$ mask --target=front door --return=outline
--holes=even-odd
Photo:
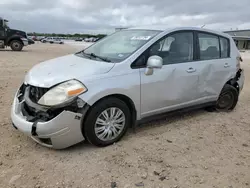
[[[194,57],[194,44],[193,40],[194,36],[192,31],[184,31],[170,34],[165,37],[151,46],[146,53],[148,54],[146,59],[153,55],[157,55],[163,58],[163,67],[160,69],[154,69],[153,75],[145,75],[145,68],[140,68],[141,86],[141,118],[151,115],[181,108],[193,105],[198,98],[197,90],[199,73],[197,71],[199,68],[197,63],[193,61]]]

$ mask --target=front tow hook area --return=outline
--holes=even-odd
[[[36,120],[32,125],[31,134],[33,136],[38,136],[36,132],[37,124],[39,121],[40,120]]]

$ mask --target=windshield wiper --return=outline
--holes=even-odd
[[[112,61],[107,58],[99,56],[93,53],[85,53],[83,50],[82,52],[83,54],[89,56],[100,59],[106,62],[110,62]]]

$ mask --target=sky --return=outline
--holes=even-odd
[[[0,16],[10,20],[9,24],[11,28],[20,29],[29,32],[67,33],[89,33],[93,34],[113,32],[115,27],[130,27],[144,25],[156,25],[163,24],[170,27],[189,26],[195,26],[200,27],[205,24],[205,28],[213,29],[223,31],[233,29],[250,29],[250,0],[162,0],[0,0]]]

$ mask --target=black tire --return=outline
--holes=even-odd
[[[216,103],[215,109],[220,112],[229,112],[233,110],[237,104],[238,100],[239,94],[238,90],[234,87],[232,85],[226,84],[223,88],[219,97]]]
[[[11,40],[10,46],[13,51],[21,51],[23,48],[23,43],[21,41],[17,40],[13,40],[12,42]]]
[[[43,40],[42,43],[46,43],[46,40]]]
[[[50,40],[50,44],[53,44],[55,42],[51,41]]]
[[[101,147],[107,146],[112,144],[118,141],[123,137],[127,130],[131,121],[131,114],[129,109],[125,102],[121,100],[114,97],[110,97],[100,101],[92,107],[91,108],[87,115],[86,120],[85,120],[83,129],[84,133],[83,133],[88,141],[92,144]],[[117,137],[111,140],[105,141],[99,139],[95,132],[95,127],[96,121],[100,114],[104,111],[113,107],[117,108],[121,110],[125,116],[125,124],[122,130]]]

